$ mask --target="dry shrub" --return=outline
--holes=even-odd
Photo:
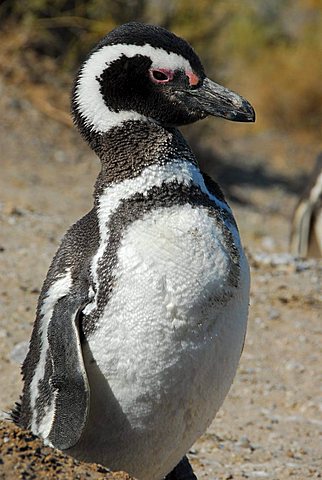
[[[291,130],[297,129],[310,131],[315,134],[321,133],[322,125],[322,36],[319,49],[306,43],[299,43],[293,48],[281,46],[270,51],[265,51],[252,67],[252,76],[248,81],[248,88],[258,109],[262,114],[261,122],[264,127],[273,127],[280,129]]]
[[[27,82],[50,83],[64,72],[73,72],[88,50],[107,32],[116,25],[134,19],[162,25],[188,39],[197,50],[204,62],[210,77],[240,92],[254,104],[258,119],[255,129],[268,128],[283,131],[305,132],[321,137],[322,112],[322,0],[247,0],[243,2],[218,0],[178,0],[174,2],[138,0],[57,0],[36,0],[24,1],[5,2],[0,9],[0,19],[3,29],[0,39],[2,46],[0,73],[10,81],[20,84]],[[201,135],[206,135],[207,128],[203,127]]]

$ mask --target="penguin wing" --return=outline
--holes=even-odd
[[[46,443],[63,450],[70,448],[76,444],[80,438],[86,422],[89,409],[90,397],[89,386],[82,353],[82,335],[81,322],[83,309],[90,301],[89,297],[90,283],[88,264],[98,248],[99,233],[97,217],[94,209],[69,229],[63,240],[59,249],[52,262],[39,299],[36,319],[33,330],[28,353],[22,367],[24,386],[21,403],[17,403],[12,413],[13,420],[23,428],[30,428],[34,434],[43,438]]]
[[[46,439],[57,448],[63,450],[73,447],[78,441],[86,423],[90,401],[90,394],[89,385],[82,355],[80,322],[83,308],[86,304],[82,295],[78,293],[68,295],[60,299],[55,306],[48,330],[49,354],[52,366],[52,374],[49,380],[53,393],[53,403],[54,417]]]

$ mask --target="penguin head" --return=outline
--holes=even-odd
[[[254,110],[246,100],[237,94],[213,82],[207,78],[200,60],[192,48],[187,42],[161,27],[137,23],[128,23],[113,30],[95,47],[81,67],[75,80],[72,99],[72,110],[75,122],[83,133],[90,132],[102,133],[129,120],[151,121],[166,127],[180,126],[191,123],[210,115],[221,117],[235,121],[254,121]]]

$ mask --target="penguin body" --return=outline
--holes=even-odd
[[[114,30],[93,50],[79,71],[74,87],[72,106],[75,123],[101,160],[102,169],[95,186],[93,209],[67,232],[50,268],[41,293],[29,351],[23,366],[24,388],[21,405],[13,413],[15,420],[44,439],[46,443],[86,461],[101,463],[112,469],[126,470],[140,480],[160,480],[165,477],[180,480],[196,478],[184,454],[210,423],[225,398],[234,377],[245,338],[249,296],[249,271],[234,218],[219,187],[201,171],[191,150],[175,126],[195,121],[210,114],[238,121],[254,121],[254,112],[246,100],[207,79],[199,59],[188,44],[166,30],[153,26],[131,23]]]

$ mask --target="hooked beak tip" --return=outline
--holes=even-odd
[[[239,110],[237,111],[233,120],[241,122],[255,122],[256,116],[254,108],[252,106],[247,100],[243,99],[242,104]]]

